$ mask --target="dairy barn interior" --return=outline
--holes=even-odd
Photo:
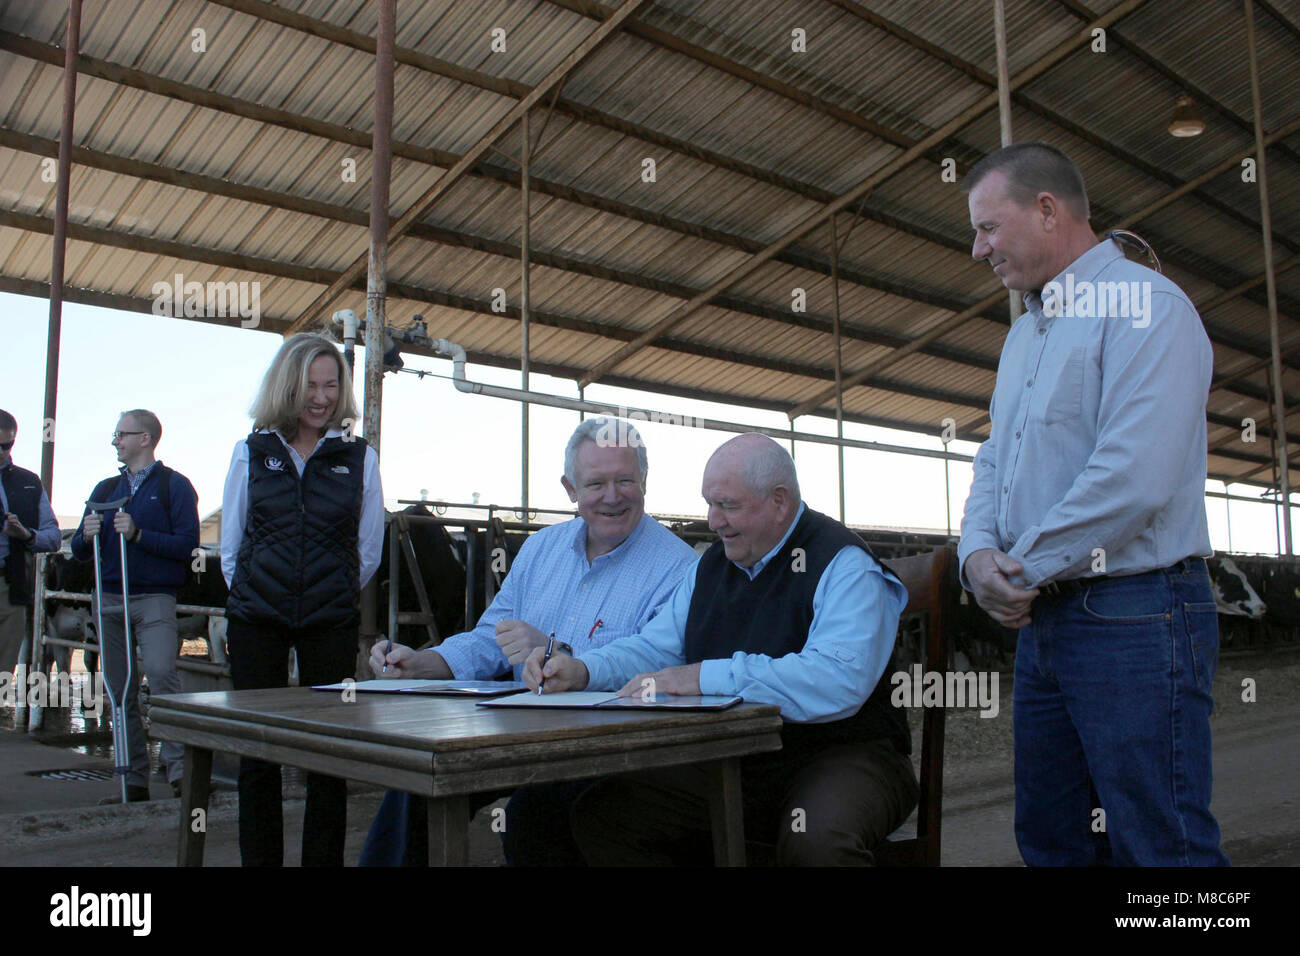
[[[366,438],[382,452],[382,388],[407,359],[456,356],[457,387],[520,401],[519,462],[529,460],[528,407],[567,407],[577,416],[613,411],[583,394],[596,383],[640,390],[650,416],[691,398],[786,414],[789,428],[766,430],[775,439],[969,461],[956,451],[848,439],[801,426],[815,419],[983,442],[1001,346],[1019,308],[984,262],[974,261],[961,176],[1004,142],[1046,140],[1076,159],[1088,184],[1095,231],[1134,234],[1196,305],[1215,354],[1207,414],[1207,508],[1233,501],[1274,504],[1279,557],[1220,553],[1213,562],[1224,654],[1289,654],[1300,637],[1300,582],[1290,501],[1300,391],[1300,5],[1294,0],[1014,0],[939,4],[842,0],[448,0],[10,0],[0,12],[0,290],[50,301],[45,408],[57,401],[61,302],[156,314],[159,279],[260,288],[260,330],[317,330],[367,346],[355,370]],[[554,518],[530,507],[526,466],[521,500],[502,507],[426,501],[390,515],[384,563],[363,603],[362,637],[393,633],[417,647],[472,625],[505,576],[491,556]],[[62,665],[78,650],[94,661],[85,569],[43,559],[30,660]],[[209,572],[187,594],[186,689],[229,687],[221,640],[225,582]],[[985,668],[1009,668],[1016,634],[996,625],[948,579],[949,660]],[[951,546],[958,533],[855,528],[886,559]],[[175,321],[241,325],[234,290],[224,308],[183,308],[178,284]],[[927,623],[905,620],[897,653],[905,664],[926,659]],[[693,544],[712,540],[702,519],[674,516],[664,521]],[[517,389],[475,383],[475,366],[520,371]],[[529,389],[530,372],[573,382],[566,396]],[[42,476],[49,487],[57,444],[45,442]],[[720,442],[745,426],[710,420]],[[41,722],[19,708],[13,725]]]

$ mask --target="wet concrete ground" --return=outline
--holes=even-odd
[[[179,806],[159,776],[154,776],[150,803],[99,807],[95,802],[118,791],[114,780],[52,780],[32,775],[45,770],[112,770],[107,723],[82,731],[76,711],[50,711],[40,735],[13,728],[13,709],[0,709],[0,866],[125,866],[170,865],[175,860]],[[1215,683],[1215,811],[1223,832],[1223,846],[1235,866],[1300,865],[1300,815],[1296,813],[1300,778],[1300,653],[1282,657],[1223,660]],[[949,712],[944,786],[943,865],[1020,866],[1014,840],[1011,747],[1011,680],[1001,679],[999,716],[985,720],[974,710]],[[238,866],[236,795],[228,789],[214,794],[210,809],[206,862],[215,866]],[[350,789],[346,860],[355,861],[382,793],[354,783]],[[286,864],[297,865],[303,808],[302,789],[296,773],[285,773]],[[477,866],[502,865],[498,836],[490,830],[491,810],[485,807],[472,821],[470,863]],[[1243,681],[1254,681],[1256,701],[1243,701]],[[912,724],[919,756],[919,711],[912,712]]]

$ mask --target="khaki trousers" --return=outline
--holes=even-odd
[[[23,641],[28,635],[27,619],[28,607],[21,605],[10,604],[9,586],[4,579],[0,577],[0,672],[11,672],[16,666]]]

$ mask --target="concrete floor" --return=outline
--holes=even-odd
[[[0,711],[0,769],[0,866],[123,866],[168,865],[175,859],[179,805],[159,776],[154,777],[152,802],[99,807],[96,801],[117,792],[112,780],[70,781],[35,777],[33,771],[111,769],[106,730],[73,736],[69,711],[49,711],[42,739],[13,727],[13,710]],[[1300,824],[1296,809],[1300,767],[1294,756],[1300,751],[1300,655],[1222,661],[1216,681],[1214,810],[1222,828],[1224,848],[1235,866],[1283,866],[1300,864]],[[999,716],[984,720],[974,710],[949,713],[946,751],[942,857],[946,866],[1020,866],[1014,840],[1011,762],[1011,680],[1003,678]],[[212,866],[237,866],[237,798],[228,790],[213,794],[205,859]],[[353,784],[350,793],[346,860],[355,862],[381,795],[377,789]],[[470,865],[495,866],[504,862],[487,807],[471,823]],[[286,864],[298,864],[303,801],[296,774],[286,778]],[[1256,683],[1257,701],[1242,701],[1242,681],[1248,678]],[[911,722],[918,739],[920,720],[915,712]],[[68,749],[76,741],[89,753]]]

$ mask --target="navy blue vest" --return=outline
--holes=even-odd
[[[301,480],[284,443],[273,433],[252,433],[247,440],[249,457],[247,517],[227,606],[227,617],[251,624],[275,625],[295,629],[334,629],[355,626],[359,620],[359,572],[358,533],[362,504],[366,444],[364,439],[335,437],[325,440],[307,460]]]
[[[700,559],[685,631],[685,661],[693,663],[708,659],[727,659],[737,652],[766,655],[775,658],[802,651],[813,619],[813,598],[821,576],[832,559],[844,546],[856,546],[871,554],[866,544],[843,524],[807,508],[783,546],[753,581],[725,556],[721,540],[714,543]],[[901,754],[911,754],[911,745],[905,712],[890,705],[888,681],[880,680],[855,715],[827,723],[784,723],[782,751],[797,759],[833,745],[888,739]],[[793,559],[796,547],[804,550],[799,563]]]
[[[42,488],[39,476],[11,463],[3,472],[3,485],[9,511],[17,515],[23,525],[35,531],[40,525],[40,503]],[[31,605],[31,589],[28,566],[30,553],[25,543],[10,537],[8,555],[5,561],[4,574],[9,590],[9,597],[11,605]]]

